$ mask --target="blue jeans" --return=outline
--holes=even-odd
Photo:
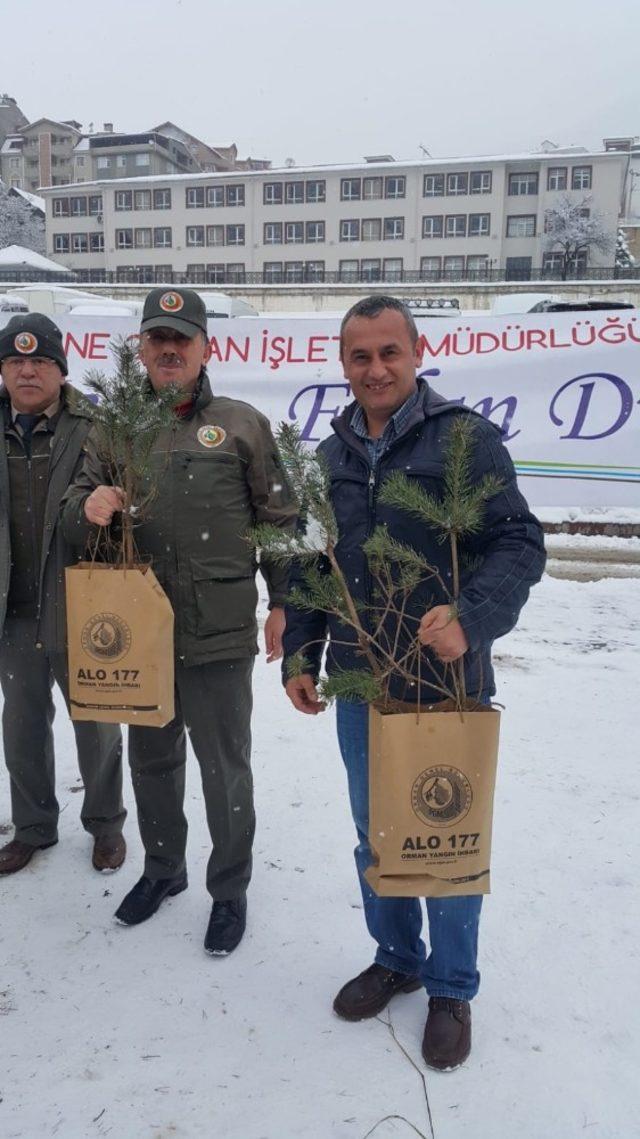
[[[428,956],[421,937],[422,913],[420,898],[379,898],[364,879],[364,872],[372,861],[368,838],[368,704],[339,700],[337,704],[337,729],[340,748],[347,772],[351,809],[359,840],[354,852],[368,929],[378,946],[375,962],[390,969],[421,977],[429,995],[470,1001],[477,993],[480,979],[476,966],[479,920],[483,896],[464,896],[426,899],[429,928],[430,952]]]

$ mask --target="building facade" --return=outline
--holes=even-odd
[[[20,128],[5,139],[0,150],[0,176],[6,186],[25,190],[32,193],[38,190],[40,186],[56,186],[72,182],[74,175],[73,152],[76,145],[82,137],[81,125],[75,121],[59,122],[43,118]]]
[[[544,212],[565,193],[601,214],[613,240],[622,206],[625,154],[570,148],[529,154],[399,162],[384,156],[355,165],[99,179],[41,191],[47,203],[47,253],[88,280],[186,280],[219,284],[261,279],[265,282],[451,280],[498,278],[527,279],[540,268],[552,276],[557,265],[553,254],[544,250]],[[587,252],[579,268],[613,265],[613,256]]]

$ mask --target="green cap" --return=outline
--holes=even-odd
[[[207,321],[205,304],[196,291],[188,288],[173,288],[169,289],[160,287],[150,291],[145,301],[140,329],[142,333],[151,329],[164,327],[175,330],[190,338],[194,337],[199,330],[207,337]]]

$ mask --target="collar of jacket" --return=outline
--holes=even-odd
[[[60,392],[60,406],[58,414],[64,410],[74,416],[87,419],[92,419],[92,404],[83,393],[66,381],[62,386]],[[11,415],[11,403],[9,393],[5,386],[0,385],[0,405],[6,423],[6,417]]]
[[[428,419],[440,414],[460,407],[460,401],[449,400],[435,392],[424,379],[418,378],[417,381],[420,397],[408,418],[398,438],[403,438],[418,426],[422,424]],[[366,447],[364,443],[351,428],[351,418],[357,401],[352,401],[339,416],[332,420],[331,426],[338,437],[353,449],[367,455]]]

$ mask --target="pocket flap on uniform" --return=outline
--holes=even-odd
[[[238,560],[234,558],[217,557],[210,559],[200,559],[191,557],[191,571],[193,582],[216,580],[228,580],[248,578],[253,577],[253,571],[250,565],[239,565]]]

